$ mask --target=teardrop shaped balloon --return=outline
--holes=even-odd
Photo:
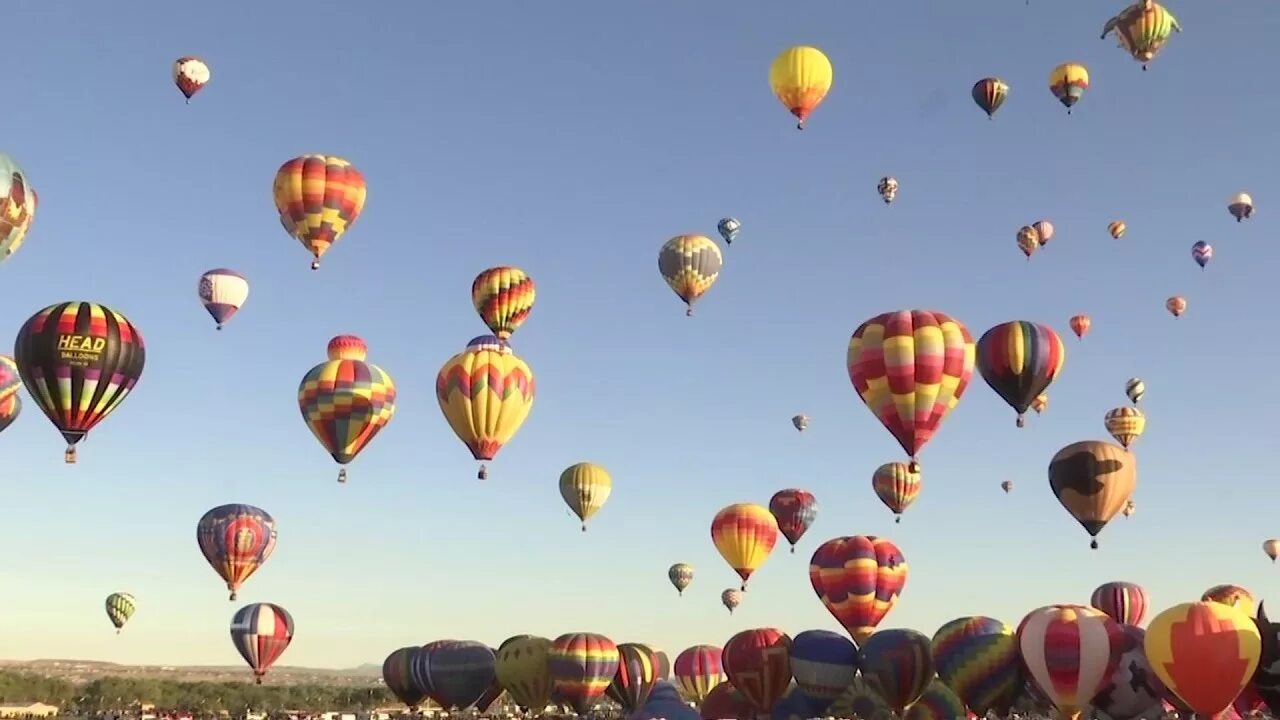
[[[1127,227],[1123,221],[1116,220],[1108,224],[1108,233],[1115,239],[1120,239],[1125,234]]]
[[[511,266],[499,266],[482,271],[474,280],[471,289],[473,305],[482,320],[498,338],[506,340],[521,326],[533,309],[536,298],[536,286],[532,278],[519,268]]]
[[[891,204],[896,198],[900,186],[897,179],[889,176],[886,176],[881,178],[877,186],[877,191],[886,205]]]
[[[256,684],[261,684],[263,678],[271,666],[280,658],[291,643],[294,633],[294,623],[291,615],[281,606],[268,603],[255,603],[243,607],[235,613],[231,621],[230,632],[232,643],[253,672]]]
[[[249,285],[246,278],[239,272],[224,268],[215,268],[207,271],[201,275],[198,284],[198,296],[206,310],[216,323],[216,329],[220,330],[243,305],[249,295]]]
[[[108,595],[105,601],[105,610],[110,621],[119,634],[123,627],[133,615],[137,609],[136,599],[131,594],[118,592]]]
[[[1229,200],[1227,208],[1230,214],[1239,222],[1252,217],[1254,210],[1254,206],[1253,201],[1250,195],[1242,192],[1235,195]]]
[[[1021,428],[1025,425],[1024,415],[1038,396],[1045,392],[1061,371],[1065,361],[1065,347],[1060,337],[1047,325],[1025,321],[1010,321],[991,327],[977,342],[976,355],[978,368],[984,380],[1017,414],[1016,425]]]
[[[591,633],[570,633],[558,637],[552,644],[549,654],[549,669],[555,690],[572,709],[580,715],[585,715],[589,708],[602,697],[617,671],[619,660],[617,647],[607,636]]]
[[[723,649],[722,661],[729,680],[747,699],[758,713],[766,714],[784,695],[792,679],[789,655],[791,638],[776,628],[767,627],[745,630],[736,634],[727,641]]]
[[[1055,229],[1054,225],[1048,220],[1042,219],[1032,223],[1031,227],[1036,231],[1038,242],[1040,247],[1044,247],[1054,237]]]
[[[1264,552],[1272,561],[1274,563],[1280,553],[1280,539],[1273,538],[1264,541],[1262,546]]]
[[[1176,318],[1184,314],[1188,306],[1186,299],[1180,296],[1171,296],[1166,301],[1165,306],[1168,312]]]
[[[1022,663],[1014,628],[990,617],[973,616],[959,618],[942,625],[932,638],[932,654],[938,675],[975,713],[982,717],[993,711],[1002,716],[1006,715],[1021,691]]]
[[[974,101],[991,119],[995,113],[1004,103],[1009,92],[1009,85],[999,78],[993,77],[987,77],[976,82],[971,89],[971,96]]]
[[[1120,657],[1124,637],[1119,625],[1107,615],[1095,609],[1072,605],[1051,605],[1034,610],[1023,619],[1017,630],[1020,651],[1026,667],[1036,685],[1055,705],[1064,719],[1077,716],[1097,693],[1113,671]],[[1073,641],[1064,641],[1065,638],[1078,638]]]
[[[491,461],[514,436],[531,412],[536,389],[534,374],[525,361],[515,354],[507,343],[494,336],[481,336],[472,339],[465,350],[448,359],[441,368],[436,378],[436,397],[449,426],[470,451],[476,461]],[[478,474],[479,479],[487,479],[487,468],[482,462]]]
[[[415,684],[410,670],[420,649],[416,646],[408,646],[397,649],[387,656],[382,667],[382,675],[385,687],[412,712],[416,712],[417,707],[427,698],[426,692]]]
[[[777,522],[779,532],[788,540],[791,553],[795,553],[795,546],[801,539],[815,521],[818,508],[815,498],[812,493],[802,489],[792,488],[778,491],[771,497],[769,510]]]
[[[211,73],[207,64],[198,57],[190,56],[183,56],[174,61],[172,68],[172,80],[186,99],[188,105],[192,97],[205,87],[211,78]]]
[[[225,582],[230,594],[230,600],[235,601],[240,586],[263,565],[273,552],[277,541],[276,521],[264,510],[250,505],[230,504],[212,508],[203,515],[197,524],[196,537],[201,552],[207,561]]]
[[[694,304],[715,284],[723,264],[722,253],[714,241],[702,235],[686,234],[673,237],[664,244],[659,253],[658,268],[663,278],[671,289],[687,305],[686,316],[692,316]]]
[[[1137,407],[1123,406],[1108,411],[1104,417],[1104,426],[1114,439],[1126,450],[1145,432],[1145,416]]]
[[[1049,402],[1049,397],[1047,393],[1042,393],[1033,400],[1031,407],[1038,415],[1043,413],[1047,409]]]
[[[895,515],[895,522],[900,523],[902,513],[915,501],[922,489],[921,475],[917,472],[912,472],[908,464],[899,462],[883,463],[872,475],[872,487],[877,496]]]
[[[851,640],[834,632],[823,630],[807,630],[796,635],[792,640],[790,651],[790,665],[796,684],[796,690],[806,698],[811,709],[819,714],[826,711],[843,693],[853,681],[859,666],[858,649]]]
[[[713,542],[717,550],[727,563],[742,579],[742,589],[746,590],[746,583],[754,572],[759,569],[768,558],[776,544],[778,533],[778,525],[772,513],[762,506],[750,503],[738,503],[724,508],[713,518],[710,529]]]
[[[809,417],[803,414],[799,414],[792,417],[792,423],[798,432],[802,432],[807,429],[809,422]]]
[[[367,187],[363,175],[347,160],[334,156],[312,154],[297,157],[284,163],[277,172],[273,185],[273,198],[282,225],[287,233],[299,241],[313,255],[312,270],[319,269],[321,258],[358,219],[366,201]]]
[[[687,589],[694,579],[694,567],[685,563],[677,563],[670,566],[668,573],[668,578],[671,583],[678,591],[678,595],[682,596],[684,590]]]
[[[697,645],[686,649],[677,656],[673,665],[674,682],[687,700],[700,705],[716,687],[726,680],[721,660],[722,656],[721,648],[710,645]]]
[[[1209,244],[1203,241],[1198,241],[1192,247],[1191,252],[1193,259],[1198,265],[1203,270],[1213,256],[1213,247]]]
[[[1061,504],[1081,525],[1092,538],[1091,548],[1098,549],[1096,537],[1110,520],[1125,507],[1136,486],[1136,457],[1122,447],[1099,441],[1084,441],[1071,444],[1061,449],[1050,462],[1048,472],[1050,487]]]
[[[916,630],[894,628],[877,631],[860,644],[859,668],[863,676],[867,678],[898,716],[904,715],[906,708],[919,699],[935,676],[930,639]]]
[[[740,606],[743,596],[742,591],[732,588],[724,590],[721,594],[721,602],[731,615],[736,608]]]
[[[605,693],[608,697],[618,703],[627,715],[634,714],[644,706],[658,681],[658,663],[656,655],[651,648],[642,644],[632,643],[622,643],[617,646],[618,662],[617,670]]]
[[[741,222],[732,217],[724,217],[717,224],[717,231],[726,243],[726,245],[731,245],[733,241],[737,238],[741,228]]]
[[[1125,390],[1126,395],[1133,404],[1137,405],[1145,393],[1145,383],[1140,379],[1135,377],[1126,381]]]
[[[795,46],[782,51],[774,60],[769,71],[769,83],[776,97],[798,121],[797,130],[803,130],[805,122],[826,96],[833,84],[833,68],[827,56],[819,49],[807,46]]]
[[[1074,334],[1081,340],[1091,327],[1091,318],[1087,315],[1080,314],[1070,317],[1069,324]]]
[[[847,536],[832,539],[818,547],[811,559],[809,573],[812,587],[827,609],[860,646],[872,633],[896,603],[905,585],[908,573],[908,566],[900,550],[889,539],[872,536]]]
[[[327,347],[328,360],[313,367],[303,378],[298,389],[297,398],[302,417],[317,440],[340,466],[351,463],[391,420],[395,414],[396,386],[391,377],[380,367],[367,361],[367,347],[363,340],[353,335],[339,335],[330,340]],[[347,472],[343,466],[337,476],[338,482],[346,482]]]
[[[612,478],[606,469],[593,463],[584,462],[572,465],[562,472],[559,479],[559,491],[563,500],[572,512],[580,519],[583,533],[587,530],[586,522],[605,505],[612,491]]]
[[[1083,96],[1089,85],[1089,74],[1085,66],[1081,64],[1068,62],[1057,66],[1051,73],[1049,80],[1049,87],[1052,93],[1067,110],[1067,114],[1071,114],[1071,109]]]

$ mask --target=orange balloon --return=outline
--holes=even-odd
[[[1087,334],[1091,326],[1091,318],[1087,315],[1080,315],[1072,316],[1069,322],[1071,329],[1077,337],[1082,339],[1085,334]]]

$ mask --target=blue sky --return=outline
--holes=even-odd
[[[1258,543],[1276,533],[1272,404],[1264,370],[1278,351],[1270,283],[1280,256],[1270,240],[1280,98],[1268,91],[1280,10],[1265,1],[1173,4],[1185,30],[1145,72],[1098,32],[1122,2],[810,3],[443,3],[234,2],[201,8],[199,20],[153,7],[17,0],[10,9],[3,146],[26,170],[42,201],[28,243],[0,269],[0,326],[13,333],[36,309],[67,298],[100,301],[128,315],[147,338],[147,367],[137,389],[66,467],[58,434],[33,405],[2,437],[9,497],[0,580],[9,610],[0,616],[5,655],[177,663],[239,663],[226,631],[234,606],[195,546],[194,523],[212,505],[245,501],[272,511],[281,526],[278,551],[242,591],[243,601],[276,601],[294,612],[298,636],[281,663],[338,666],[378,661],[394,648],[448,636],[496,643],[514,633],[590,630],[675,651],[756,626],[839,629],[809,588],[807,558],[820,541],[843,534],[884,534],[899,543],[911,567],[904,595],[884,624],[929,632],[958,615],[988,614],[1013,624],[1036,605],[1084,601],[1098,582],[1125,578],[1147,586],[1157,611],[1227,581],[1265,596],[1275,572]],[[979,333],[1010,318],[1052,323],[1069,342],[1048,413],[1015,430],[1012,412],[978,378],[923,455],[925,491],[898,527],[870,491],[871,471],[902,452],[856,397],[843,366],[849,333],[871,315],[910,306],[943,309]],[[480,483],[432,397],[436,369],[484,328],[469,304],[471,277],[494,264],[519,264],[538,281],[538,305],[513,342],[538,376],[533,415]],[[335,333],[359,333],[400,388],[398,414],[337,485],[334,465],[300,420],[295,387]],[[1147,380],[1148,432],[1139,442],[1138,514],[1107,527],[1098,552],[1049,492],[1044,468],[1061,445],[1106,437],[1101,420],[1134,374]],[[313,274],[306,251],[279,228],[269,191],[281,162],[309,151],[348,157],[369,179],[365,213]],[[715,511],[795,485],[818,495],[820,515],[795,556],[776,550],[731,618],[717,599],[736,580],[708,539]],[[722,214],[744,222],[718,283],[690,319],[656,272],[656,251],[674,233],[712,233]],[[835,64],[835,87],[801,134],[768,89],[767,69],[776,52],[795,43],[820,46]],[[615,494],[584,535],[555,490],[560,469],[584,459],[613,472]],[[253,293],[226,331],[217,334],[194,294],[200,272],[223,265],[246,273]],[[1069,118],[1045,87],[1050,68],[1069,59],[1087,63],[1094,84]],[[171,60],[188,53],[210,63],[213,80],[187,107],[169,79]],[[1011,84],[1010,98],[991,123],[968,99],[973,81],[994,73]],[[1056,238],[1028,264],[1013,243],[1017,227],[1043,217],[1057,225]],[[110,631],[101,598],[116,589],[134,592],[141,608],[120,638]],[[1238,226],[1224,210],[1228,196],[1251,191],[1259,216]],[[677,560],[697,566],[695,584],[678,600],[664,573]],[[885,173],[901,180],[899,200],[885,208],[874,189]],[[1065,321],[1079,311],[1093,316],[1093,333],[1077,343]],[[1188,252],[1197,239],[1212,243],[1217,254],[1202,274]],[[1187,296],[1189,311],[1176,322],[1162,308],[1171,293]],[[813,417],[803,436],[788,423],[796,411]],[[1130,227],[1120,242],[1105,233],[1117,217]]]

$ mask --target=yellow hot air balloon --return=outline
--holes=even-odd
[[[612,491],[612,480],[610,474],[602,467],[593,463],[581,462],[569,467],[561,473],[559,480],[560,493],[566,504],[582,522],[581,528],[584,533],[587,529],[586,521],[603,507]]]
[[[1089,86],[1089,74],[1087,69],[1084,65],[1077,63],[1063,63],[1053,70],[1049,78],[1049,86],[1052,93],[1067,109],[1067,113],[1071,114],[1071,108],[1082,98],[1085,91]]]
[[[1104,423],[1107,430],[1117,442],[1126,449],[1143,434],[1145,427],[1145,416],[1137,407],[1124,406],[1115,408],[1107,412],[1104,418]]]
[[[508,344],[494,336],[481,336],[471,340],[466,349],[447,360],[439,372],[436,381],[437,400],[448,423],[458,437],[479,461],[492,460],[517,432],[531,411],[535,393],[535,378],[529,366],[513,352]],[[487,467],[482,463],[478,473],[480,479],[487,479]]]
[[[765,506],[749,503],[739,503],[723,508],[714,518],[711,525],[711,535],[716,548],[727,563],[742,579],[742,590],[746,589],[746,581],[768,558],[776,544],[779,532],[775,516]]]
[[[1280,555],[1280,539],[1271,538],[1263,542],[1262,547],[1265,554],[1275,563],[1278,555]]]
[[[769,80],[772,90],[779,100],[798,120],[797,129],[803,130],[806,119],[822,101],[830,90],[833,80],[833,69],[829,60],[821,50],[807,46],[795,46],[782,51],[774,60],[769,72]]]
[[[552,641],[541,636],[519,635],[505,640],[498,649],[495,668],[496,681],[510,696],[513,701],[524,710],[539,713],[551,702],[552,682],[549,672],[549,657]]]
[[[702,235],[680,235],[672,238],[664,244],[659,253],[658,264],[660,273],[669,286],[687,306],[686,316],[692,316],[694,303],[708,291],[717,280],[723,261],[721,251],[714,241]]]
[[[1142,63],[1142,69],[1147,71],[1147,64],[1157,55],[1174,32],[1182,32],[1177,20],[1166,8],[1153,0],[1141,0],[1130,5],[1107,22],[1100,37],[1103,39],[1114,30],[1118,46],[1127,52],[1137,61]]]
[[[1150,666],[1165,687],[1200,717],[1215,717],[1230,705],[1251,680],[1262,653],[1262,641],[1258,626],[1250,615],[1238,609],[1213,602],[1185,603],[1169,608],[1151,620],[1144,637],[1144,650]]]
[[[313,255],[312,270],[318,269],[322,255],[356,222],[366,202],[367,189],[364,177],[352,164],[343,158],[323,155],[304,155],[285,162],[278,171],[273,184],[273,197],[283,228]]]

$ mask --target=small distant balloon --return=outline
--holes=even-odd
[[[1031,407],[1038,415],[1042,413],[1047,409],[1049,402],[1049,397],[1046,393],[1042,393],[1033,400]]]
[[[1280,539],[1271,538],[1263,542],[1262,547],[1264,552],[1272,561],[1274,563],[1280,553]]]
[[[189,104],[192,97],[197,93],[209,82],[211,75],[209,67],[200,58],[192,56],[186,56],[178,59],[174,62],[172,69],[172,75],[174,83],[186,98],[186,103]]]
[[[1108,233],[1115,239],[1120,239],[1125,234],[1127,227],[1123,221],[1116,220],[1108,224]]]
[[[198,283],[198,296],[206,310],[215,321],[217,330],[222,330],[224,325],[243,305],[249,293],[249,285],[246,278],[239,272],[224,268],[210,269],[202,274]]]
[[[1251,218],[1254,212],[1254,206],[1253,201],[1250,195],[1242,192],[1235,195],[1228,201],[1228,212],[1239,222]]]
[[[1001,483],[1001,488],[1006,494],[1010,493],[1014,486],[1014,482],[1006,480]]]
[[[1071,317],[1069,323],[1072,330],[1081,340],[1091,327],[1091,318],[1087,315],[1080,315]]]
[[[976,82],[971,90],[971,95],[975,103],[992,119],[995,113],[1005,101],[1009,92],[1009,85],[997,77],[986,77]]]
[[[720,220],[717,225],[717,231],[727,244],[731,245],[733,241],[737,238],[741,228],[740,221],[732,217],[725,217]]]
[[[1213,247],[1209,244],[1203,241],[1198,241],[1192,246],[1191,251],[1192,256],[1195,262],[1203,269],[1213,257]]]
[[[1172,296],[1166,300],[1165,307],[1175,318],[1179,317],[1187,310],[1187,302],[1185,298],[1181,296]]]
[[[1038,232],[1032,226],[1024,226],[1017,232],[1016,241],[1018,247],[1030,261],[1031,256],[1040,246],[1040,238]]]
[[[728,610],[731,615],[740,604],[743,596],[743,592],[737,589],[730,588],[723,591],[721,595],[721,602]]]
[[[1125,388],[1125,392],[1130,401],[1136,406],[1145,393],[1145,383],[1139,378],[1134,377],[1126,381]]]
[[[809,417],[803,414],[799,414],[792,417],[791,422],[797,431],[802,432],[807,429],[809,422]]]
[[[881,178],[877,187],[877,190],[883,201],[887,205],[892,203],[896,197],[899,188],[899,184],[896,178],[888,176]]]
[[[1107,412],[1104,418],[1104,423],[1107,430],[1117,442],[1126,449],[1143,434],[1145,427],[1145,416],[1137,407],[1124,406],[1115,408]]]
[[[692,582],[695,574],[693,566],[686,563],[677,563],[670,566],[668,573],[668,578],[671,583],[677,590],[679,595],[682,596],[684,590],[687,589]]]
[[[1049,241],[1054,235],[1055,229],[1052,223],[1048,220],[1041,219],[1037,221],[1030,226],[1037,231],[1040,248],[1047,245]]]
[[[1072,107],[1082,98],[1084,93],[1089,88],[1089,73],[1084,65],[1076,63],[1065,63],[1056,67],[1051,73],[1049,80],[1049,87],[1052,93],[1067,110],[1070,115]]]

